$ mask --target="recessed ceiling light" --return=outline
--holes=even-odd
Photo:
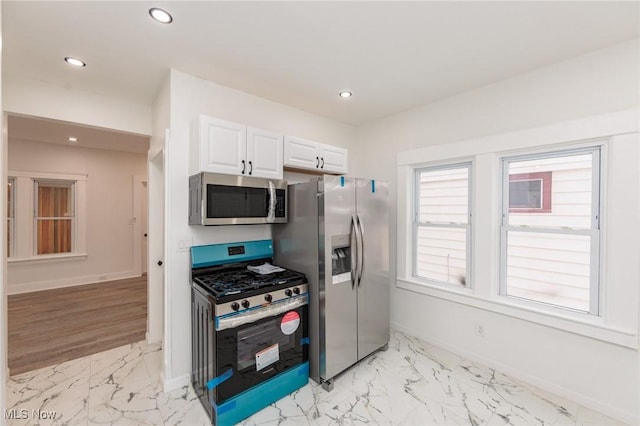
[[[352,92],[344,90],[346,91],[340,91],[339,96],[342,98],[350,98],[352,96]]]
[[[67,140],[71,143],[73,143],[78,142],[78,138],[76,137],[68,137]]]
[[[172,16],[169,13],[162,9],[158,8],[152,8],[148,11],[152,18],[159,22],[167,24],[172,22],[173,20]]]
[[[69,64],[78,67],[85,67],[86,65],[84,62],[79,59],[71,57],[65,57],[64,60]]]

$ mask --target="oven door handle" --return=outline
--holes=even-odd
[[[241,313],[234,313],[224,316],[215,318],[215,326],[217,331],[233,328],[246,324],[251,323],[264,318],[276,316],[301,306],[308,304],[307,295],[296,296],[285,301],[263,306]]]

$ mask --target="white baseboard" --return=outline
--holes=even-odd
[[[179,388],[190,384],[191,380],[191,376],[189,373],[172,379],[165,379],[164,374],[160,375],[163,381],[164,393],[169,392]]]
[[[448,343],[424,334],[419,330],[404,326],[398,323],[391,321],[391,327],[399,331],[413,336],[446,350],[461,356],[471,361],[479,363],[507,375],[530,384],[541,389],[567,399],[574,401],[581,405],[621,421],[628,424],[640,424],[640,420],[637,413],[628,412],[612,405],[595,399],[586,395],[571,390],[560,385],[523,372],[508,365],[488,359],[473,352],[464,350]]]
[[[147,330],[146,335],[146,342],[149,344],[161,343],[163,339],[162,340],[162,335],[158,336],[152,336]]]
[[[60,279],[14,284],[9,284],[7,287],[7,294],[11,295],[46,290],[69,287],[115,280],[139,277],[140,275],[135,273],[134,271],[127,271],[121,272],[107,274],[92,275],[77,277],[72,277]]]

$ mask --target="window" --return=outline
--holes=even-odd
[[[454,284],[460,286],[469,286],[470,282],[468,274],[470,261],[470,192],[469,188],[471,163],[464,163],[416,169],[415,176],[414,252],[414,275],[419,278],[440,283]]]
[[[8,195],[7,209],[7,257],[13,257],[14,253],[13,247],[15,239],[15,191],[16,181],[14,177],[9,177],[8,182],[7,197]]]
[[[86,175],[53,173],[10,170],[8,184],[7,226],[8,262],[18,264],[24,264],[33,261],[37,263],[44,262],[58,262],[73,258],[86,257]]]
[[[36,205],[34,222],[35,228],[35,247],[37,255],[63,253],[71,253],[73,249],[73,232],[75,215],[74,200],[74,182],[45,180],[35,180],[35,205]]]
[[[506,296],[598,315],[600,185],[600,148],[589,148],[577,150],[545,153],[503,159],[503,201],[501,234],[502,256],[501,293]]]
[[[509,175],[509,211],[517,213],[551,213],[552,172],[533,172],[531,173],[521,173]]]

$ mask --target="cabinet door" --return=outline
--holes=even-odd
[[[202,171],[237,175],[246,174],[247,168],[245,157],[246,157],[246,127],[240,124],[209,117],[200,116],[200,165]]]
[[[330,145],[320,144],[320,148],[319,152],[320,158],[320,168],[327,172],[345,174],[347,173],[347,151],[346,149]]]
[[[275,179],[282,179],[283,175],[283,139],[282,135],[262,130],[249,127],[247,131],[247,169],[245,175]]]
[[[284,143],[284,165],[297,168],[310,169],[314,170],[319,169],[320,160],[319,159],[318,144],[319,143],[294,137],[286,136]]]

